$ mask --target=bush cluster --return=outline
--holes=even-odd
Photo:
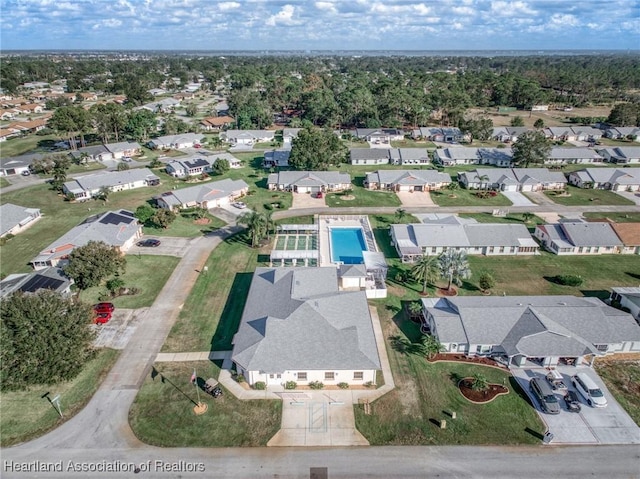
[[[558,275],[554,277],[555,282],[561,285],[574,286],[580,286],[583,282],[582,276],[577,275]]]
[[[287,381],[285,384],[285,389],[290,390],[296,389],[297,385],[298,384],[294,381]]]
[[[313,381],[309,383],[310,390],[311,389],[317,390],[325,388],[324,387],[324,384],[321,382],[317,381]]]
[[[253,389],[258,390],[265,390],[266,388],[266,383],[262,381],[259,381],[255,383],[254,382]]]

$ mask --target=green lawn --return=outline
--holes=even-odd
[[[210,377],[218,378],[219,368],[211,362],[202,362],[156,363],[155,368],[158,373],[155,378],[147,377],[129,412],[129,421],[135,435],[145,443],[162,447],[252,447],[265,446],[269,439],[281,428],[282,400],[238,400],[223,387],[224,394],[216,399],[200,390],[200,401],[208,405],[208,411],[199,417],[194,414],[193,407],[197,400],[196,390],[189,380],[195,367],[200,384]]]
[[[111,300],[116,307],[133,309],[151,306],[168,279],[179,262],[180,258],[171,256],[149,255],[130,255],[126,256],[127,261],[126,272],[119,277],[124,281],[126,287],[137,287],[142,291],[138,294],[117,297]],[[80,296],[82,300],[88,303],[95,303],[100,301],[100,294],[107,291],[104,286],[90,288],[81,292]]]
[[[418,141],[410,139],[405,139],[401,141],[391,141],[391,148],[424,148],[435,149],[436,147],[435,143],[428,141]]]
[[[0,393],[0,402],[2,406],[2,413],[0,417],[0,428],[2,432],[0,439],[0,446],[6,447],[33,439],[59,426],[79,412],[88,402],[118,357],[119,351],[108,349],[102,349],[95,358],[89,362],[75,379],[61,384],[33,386],[24,391],[8,392]],[[61,398],[60,402],[64,419],[61,419],[50,403],[41,396],[48,392],[51,398],[59,394]]]
[[[640,426],[640,364],[636,361],[596,361],[595,368],[609,390],[624,409],[632,418],[636,424]]]
[[[212,253],[206,263],[209,273],[200,275],[183,307],[179,317],[162,348],[162,352],[179,352],[221,350],[231,350],[231,340],[237,330],[253,273],[258,263],[259,250],[248,247],[241,233],[224,241]]]
[[[589,212],[581,214],[586,218],[592,220],[598,219],[602,219],[606,218],[620,223],[629,222],[640,222],[640,213],[622,213],[608,212],[604,213],[598,212]]]
[[[227,224],[222,220],[214,216],[207,214],[206,218],[210,219],[210,223],[203,225],[199,225],[194,222],[194,218],[178,215],[175,221],[166,229],[149,227],[143,227],[144,235],[157,236],[184,237],[197,237],[215,230]]]
[[[2,177],[0,177],[0,188],[3,188],[11,185],[11,184],[6,178]]]
[[[468,214],[464,213],[459,215],[461,217],[468,218],[472,218],[481,223],[519,223],[523,224],[529,228],[535,228],[536,225],[546,223],[543,219],[535,215],[526,222],[525,221],[522,213],[511,213],[504,217],[498,216],[494,216],[488,213],[484,213]]]
[[[619,146],[623,147],[627,146],[638,146],[638,142],[633,142],[629,140],[617,140],[606,138],[601,138],[598,140],[598,144],[602,146]]]
[[[508,198],[501,194],[494,197],[480,198],[476,196],[477,190],[469,190],[460,188],[453,191],[447,190],[437,191],[431,192],[431,198],[438,206],[509,206],[513,204]]]
[[[569,206],[594,205],[633,205],[634,203],[626,198],[607,190],[591,189],[583,189],[568,185],[566,190],[571,196],[560,196],[555,192],[544,192],[550,199],[559,204]]]
[[[3,158],[17,156],[22,154],[35,152],[48,153],[48,151],[41,149],[39,151],[39,144],[59,141],[60,137],[56,135],[47,135],[41,136],[33,134],[21,137],[11,138],[1,144],[0,149],[0,156]]]
[[[330,207],[373,207],[377,206],[384,207],[394,207],[401,206],[402,203],[396,194],[392,192],[369,190],[360,186],[353,186],[352,190],[344,195],[341,193],[328,193],[326,196],[326,204]],[[353,199],[345,199],[345,198],[353,197]]]

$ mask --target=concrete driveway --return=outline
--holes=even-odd
[[[397,197],[399,198],[402,203],[402,206],[411,207],[434,207],[438,206],[433,201],[429,193],[430,192],[396,192]]]
[[[631,192],[623,191],[617,191],[615,193],[634,202],[636,205],[640,205],[640,191]]]
[[[91,326],[98,332],[94,344],[95,347],[106,347],[114,349],[124,349],[147,311],[148,308],[135,309],[130,309],[116,308],[111,319],[106,324],[98,324]]]
[[[531,399],[540,417],[554,436],[551,444],[640,444],[640,429],[618,403],[594,370],[587,367],[574,367],[560,366],[556,368],[561,372],[569,389],[575,390],[571,383],[571,376],[579,372],[586,372],[603,391],[609,405],[605,408],[594,408],[587,405],[583,398],[579,394],[582,410],[578,413],[572,413],[566,409],[560,391],[556,394],[561,406],[561,414],[553,415],[540,412],[537,400],[532,398],[529,388],[529,380],[534,377],[544,377],[548,370],[544,368],[515,368],[510,371]]]
[[[293,201],[291,209],[325,207],[327,206],[325,200],[325,195],[321,198],[317,198],[315,194],[299,193],[292,193],[293,197]]]
[[[196,238],[172,237],[159,237],[151,235],[152,236],[144,236],[141,240],[153,238],[160,240],[161,244],[156,247],[141,247],[136,244],[127,251],[127,255],[163,255],[183,257],[188,247]]]
[[[501,191],[502,194],[510,200],[513,204],[513,206],[529,206],[533,207],[538,206],[531,201],[525,196],[521,192],[505,191]]]

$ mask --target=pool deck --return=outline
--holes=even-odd
[[[362,228],[362,218],[366,218],[366,216],[343,216],[338,215],[334,216],[319,216],[318,221],[319,229],[318,233],[319,255],[319,266],[329,266],[334,265],[331,256],[331,249],[330,228],[334,226],[339,227],[343,227]]]

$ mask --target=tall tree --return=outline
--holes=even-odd
[[[528,131],[519,136],[517,141],[513,146],[513,162],[517,165],[527,167],[530,163],[539,164],[543,164],[547,159],[551,150],[551,145],[549,141],[541,131]]]
[[[85,245],[74,249],[69,256],[69,263],[63,268],[66,275],[73,279],[78,288],[82,290],[99,285],[102,281],[108,277],[125,270],[126,264],[126,259],[118,249],[107,244],[101,241],[90,241]]]
[[[459,286],[461,286],[464,279],[467,279],[471,277],[471,272],[466,253],[461,250],[448,249],[439,256],[439,265],[441,276],[448,281],[448,285],[447,289],[450,290],[453,283]]]
[[[31,385],[51,384],[73,379],[93,355],[92,342],[95,335],[90,327],[92,315],[91,306],[48,290],[42,290],[35,294],[14,293],[0,303],[0,387],[4,390],[16,390]]]
[[[427,291],[428,284],[432,283],[437,279],[439,271],[439,264],[437,256],[423,255],[414,265],[411,269],[410,272],[411,277],[422,285],[422,294],[424,295]]]
[[[145,143],[148,141],[152,133],[156,132],[157,124],[157,118],[155,112],[144,109],[134,111],[129,114],[125,128],[125,133],[129,135],[136,140]]]
[[[267,218],[264,214],[253,211],[244,213],[237,219],[237,224],[247,225],[247,231],[251,239],[251,243],[252,247],[257,246],[262,239],[266,236],[269,227]]]
[[[289,160],[289,164],[293,167],[300,170],[322,170],[326,169],[331,165],[336,165],[342,162],[346,155],[347,150],[343,143],[331,130],[312,128],[301,130],[298,135],[293,141],[292,148]]]

